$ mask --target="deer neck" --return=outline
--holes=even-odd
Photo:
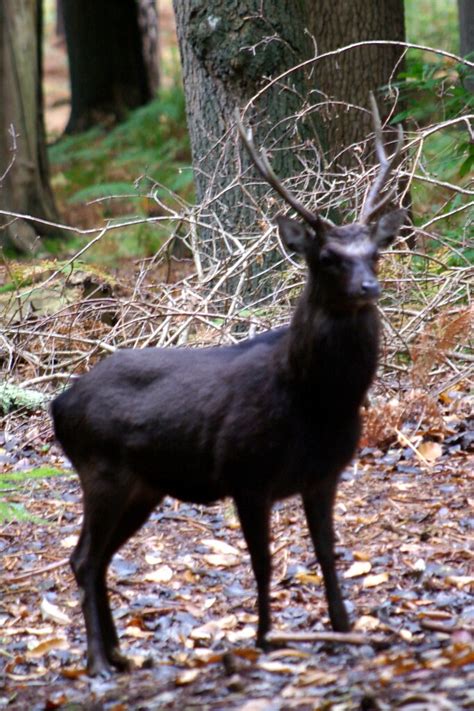
[[[296,309],[290,326],[287,344],[288,352],[288,368],[292,381],[298,385],[300,392],[314,398],[344,402],[350,408],[358,407],[362,402],[375,374],[379,345],[379,319],[375,305],[369,305],[347,312],[329,311],[325,305],[310,304],[304,297]]]

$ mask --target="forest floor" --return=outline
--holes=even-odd
[[[142,530],[115,557],[109,571],[109,587],[123,651],[137,664],[133,672],[106,681],[88,678],[85,673],[85,635],[78,594],[67,561],[78,536],[81,514],[79,483],[52,440],[51,430],[40,412],[27,419],[14,416],[0,450],[8,501],[29,511],[29,519],[0,524],[0,626],[1,648],[0,707],[11,709],[237,709],[249,711],[384,709],[400,708],[415,711],[469,709],[474,705],[474,570],[472,550],[474,523],[473,428],[461,411],[444,415],[444,433],[414,450],[395,440],[383,447],[363,446],[359,459],[342,477],[335,508],[338,565],[358,644],[291,641],[275,651],[263,654],[254,648],[256,590],[247,553],[231,503],[226,501],[207,507],[166,500]],[[275,630],[288,633],[330,631],[323,588],[299,502],[293,499],[275,506],[272,523],[273,577],[271,604]],[[32,467],[38,478],[17,478]]]
[[[226,501],[207,507],[166,500],[146,525],[115,557],[109,571],[109,589],[123,651],[135,662],[134,671],[105,680],[87,678],[85,671],[85,634],[78,593],[67,561],[79,534],[82,511],[79,482],[55,444],[45,411],[8,417],[0,437],[1,498],[17,509],[17,519],[0,522],[0,708],[33,711],[52,709],[86,710],[193,709],[256,711],[341,711],[360,710],[454,711],[474,707],[474,514],[474,423],[469,412],[467,383],[461,383],[447,396],[436,422],[420,436],[410,436],[419,426],[412,422],[390,436],[368,437],[362,443],[359,459],[343,474],[335,508],[338,566],[348,608],[358,637],[349,642],[294,640],[267,654],[255,649],[256,593],[250,563],[232,504]],[[271,598],[274,629],[287,634],[330,631],[319,568],[315,561],[300,502],[292,499],[275,506],[272,521],[273,580]],[[58,43],[50,46],[46,59],[46,120],[50,136],[60,136],[69,116],[65,49]],[[374,414],[372,424],[385,416],[383,409]]]

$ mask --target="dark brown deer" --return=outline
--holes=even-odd
[[[120,350],[103,361],[54,400],[52,407],[56,436],[80,476],[83,493],[84,518],[79,541],[70,561],[80,590],[87,634],[89,674],[108,675],[113,669],[126,669],[108,600],[105,572],[113,555],[144,523],[166,494],[189,502],[206,503],[230,496],[235,502],[257,583],[259,617],[256,643],[264,647],[270,626],[269,588],[271,571],[269,520],[273,502],[297,494],[301,496],[313,544],[322,570],[332,629],[346,632],[350,625],[335,571],[332,509],[339,476],[353,458],[360,433],[360,408],[376,371],[379,343],[379,320],[375,303],[380,293],[376,273],[379,250],[392,243],[405,217],[400,208],[375,219],[388,197],[379,195],[401,147],[401,136],[391,161],[386,156],[376,113],[376,143],[381,165],[358,222],[340,227],[307,210],[276,178],[264,153],[258,153],[241,126],[241,136],[259,172],[300,216],[303,222],[281,216],[276,220],[285,246],[304,256],[308,269],[307,282],[288,327],[275,329],[234,346],[199,349],[185,348]]]

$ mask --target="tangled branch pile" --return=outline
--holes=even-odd
[[[197,346],[234,342],[286,322],[304,279],[299,266],[283,250],[272,222],[276,209],[284,209],[266,185],[258,201],[248,196],[255,180],[243,168],[229,187],[240,187],[244,209],[252,211],[251,226],[238,235],[230,233],[222,226],[220,197],[216,195],[197,207],[186,204],[156,184],[149,196],[155,203],[158,216],[148,220],[168,224],[171,237],[153,258],[140,263],[132,279],[119,282],[79,261],[82,254],[108,232],[124,226],[128,221],[83,233],[92,237],[81,251],[66,262],[44,262],[30,269],[29,285],[3,295],[0,306],[2,327],[0,337],[2,381],[50,393],[118,347]],[[463,114],[453,119],[411,130],[406,135],[403,158],[387,189],[398,183],[398,202],[411,193],[413,204],[413,222],[385,258],[380,272],[384,295],[381,304],[385,335],[379,385],[393,395],[406,382],[435,398],[470,377],[474,358],[468,346],[472,320],[472,266],[466,257],[469,232],[472,228],[473,185],[468,176],[452,182],[439,180],[431,171],[425,144],[436,134],[465,131],[473,141],[472,115]],[[377,169],[369,157],[373,140],[369,135],[364,144],[347,147],[350,162],[340,155],[324,166],[316,158],[310,165],[308,146],[304,146],[299,174],[287,182],[293,193],[310,209],[354,221]],[[311,107],[313,113],[354,109],[326,100]],[[180,259],[172,255],[177,242],[186,247],[178,252],[187,256]],[[216,236],[216,241],[198,239],[203,232]],[[237,142],[237,132],[233,130],[225,140]]]

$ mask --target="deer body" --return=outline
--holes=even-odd
[[[303,255],[308,267],[308,279],[289,326],[265,333],[237,345],[204,349],[153,349],[119,351],[101,363],[53,401],[52,411],[57,438],[79,474],[83,491],[84,519],[80,539],[70,561],[80,589],[87,634],[89,673],[107,675],[114,668],[126,668],[126,660],[121,656],[106,589],[106,571],[112,555],[138,530],[165,495],[204,504],[229,495],[234,499],[257,583],[259,620],[256,641],[263,646],[270,627],[269,586],[270,581],[269,522],[273,501],[297,494],[301,495],[312,540],[323,574],[331,624],[336,631],[348,631],[349,623],[335,572],[332,509],[339,475],[354,455],[360,431],[360,407],[376,371],[380,327],[375,302],[379,294],[375,265],[380,247],[389,245],[403,220],[403,211],[396,210],[370,225],[362,223],[337,228],[312,215],[306,225],[281,216],[278,220],[280,234],[287,247]]]

